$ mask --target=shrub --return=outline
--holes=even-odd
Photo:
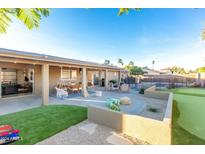
[[[111,99],[107,99],[106,104],[106,106],[112,110],[116,111],[120,111],[120,101],[118,99],[110,98]]]
[[[109,83],[116,84],[118,82],[115,80],[110,80]]]
[[[139,91],[139,94],[144,94],[145,89],[143,88],[142,87]]]
[[[156,108],[151,107],[147,109],[151,112],[158,112],[158,109]]]

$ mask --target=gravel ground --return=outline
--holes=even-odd
[[[40,145],[124,145],[141,144],[145,144],[145,142],[137,141],[125,135],[119,133],[110,128],[104,126],[89,122],[90,121],[86,120],[59,133],[38,143]]]

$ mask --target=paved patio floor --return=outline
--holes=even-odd
[[[122,112],[129,114],[134,114],[152,118],[162,121],[166,107],[166,101],[156,99],[146,98],[142,95],[138,94],[136,91],[132,91],[129,93],[125,93],[106,91],[102,91],[102,97],[96,97],[95,93],[91,92],[89,96],[85,98],[80,95],[75,95],[71,97],[63,99],[58,99],[54,96],[49,98],[50,105],[62,104],[67,105],[89,106],[90,105],[105,107],[105,102],[107,98],[120,98],[125,96],[130,98],[133,104],[129,105],[121,105],[120,107]],[[82,144],[86,145],[91,144],[112,144],[116,145],[123,144],[145,144],[142,142],[137,140],[137,139],[133,141],[126,137],[110,128],[90,122],[86,120],[59,133],[37,144],[78,144],[76,145]],[[32,108],[41,106],[42,102],[41,97],[37,96],[26,96],[22,97],[7,98],[0,99],[0,115],[2,115],[20,111]],[[160,112],[156,113],[151,113],[146,110],[150,107],[160,108]]]
[[[85,98],[83,97],[79,94],[68,98],[62,99],[58,99],[54,96],[50,97],[50,105],[56,104],[75,105],[81,106],[98,105],[96,106],[106,107],[105,103],[106,99],[111,98],[116,98],[118,99],[125,96],[130,98],[132,102],[131,105],[122,105],[120,106],[121,110],[121,112],[129,114],[137,115],[141,115],[159,120],[162,120],[163,118],[166,107],[166,101],[155,99],[147,98],[142,95],[138,94],[136,91],[132,91],[129,93],[124,93],[113,91],[102,91],[102,96],[100,97],[96,97],[95,93],[91,92],[89,96]],[[23,97],[5,98],[0,100],[0,115],[8,114],[9,113],[16,112],[28,109],[35,107],[38,107],[42,105],[41,97],[35,96],[21,96]],[[159,109],[159,112],[155,113],[152,113],[148,111],[148,107],[153,107]]]

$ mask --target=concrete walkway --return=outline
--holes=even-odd
[[[38,144],[43,145],[110,145],[108,144],[117,145],[131,145],[134,143],[128,139],[122,136],[118,133],[113,130],[113,129],[100,125],[93,123],[90,122],[86,120],[59,133],[38,143]]]
[[[28,109],[35,107],[37,107],[41,106],[41,98],[36,96],[18,96],[20,97],[8,98],[4,98],[0,99],[0,115],[8,114],[11,113],[20,111]]]

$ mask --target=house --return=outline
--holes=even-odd
[[[168,67],[166,68],[160,69],[161,74],[165,74],[169,75],[173,74],[170,68]]]
[[[102,64],[97,63],[78,60],[65,58],[42,54],[26,52],[0,48],[0,98],[18,95],[29,94],[42,96],[42,100],[43,104],[49,104],[49,95],[55,93],[55,88],[60,80],[68,80],[76,83],[80,83],[82,89],[82,93],[85,98],[88,94],[87,90],[87,86],[99,85],[104,86],[107,90],[109,80],[116,80],[120,83],[123,73],[127,73],[123,69],[118,67]]]
[[[144,73],[144,75],[160,75],[161,73],[162,72],[152,69],[151,69],[147,67],[143,67],[142,69]]]

